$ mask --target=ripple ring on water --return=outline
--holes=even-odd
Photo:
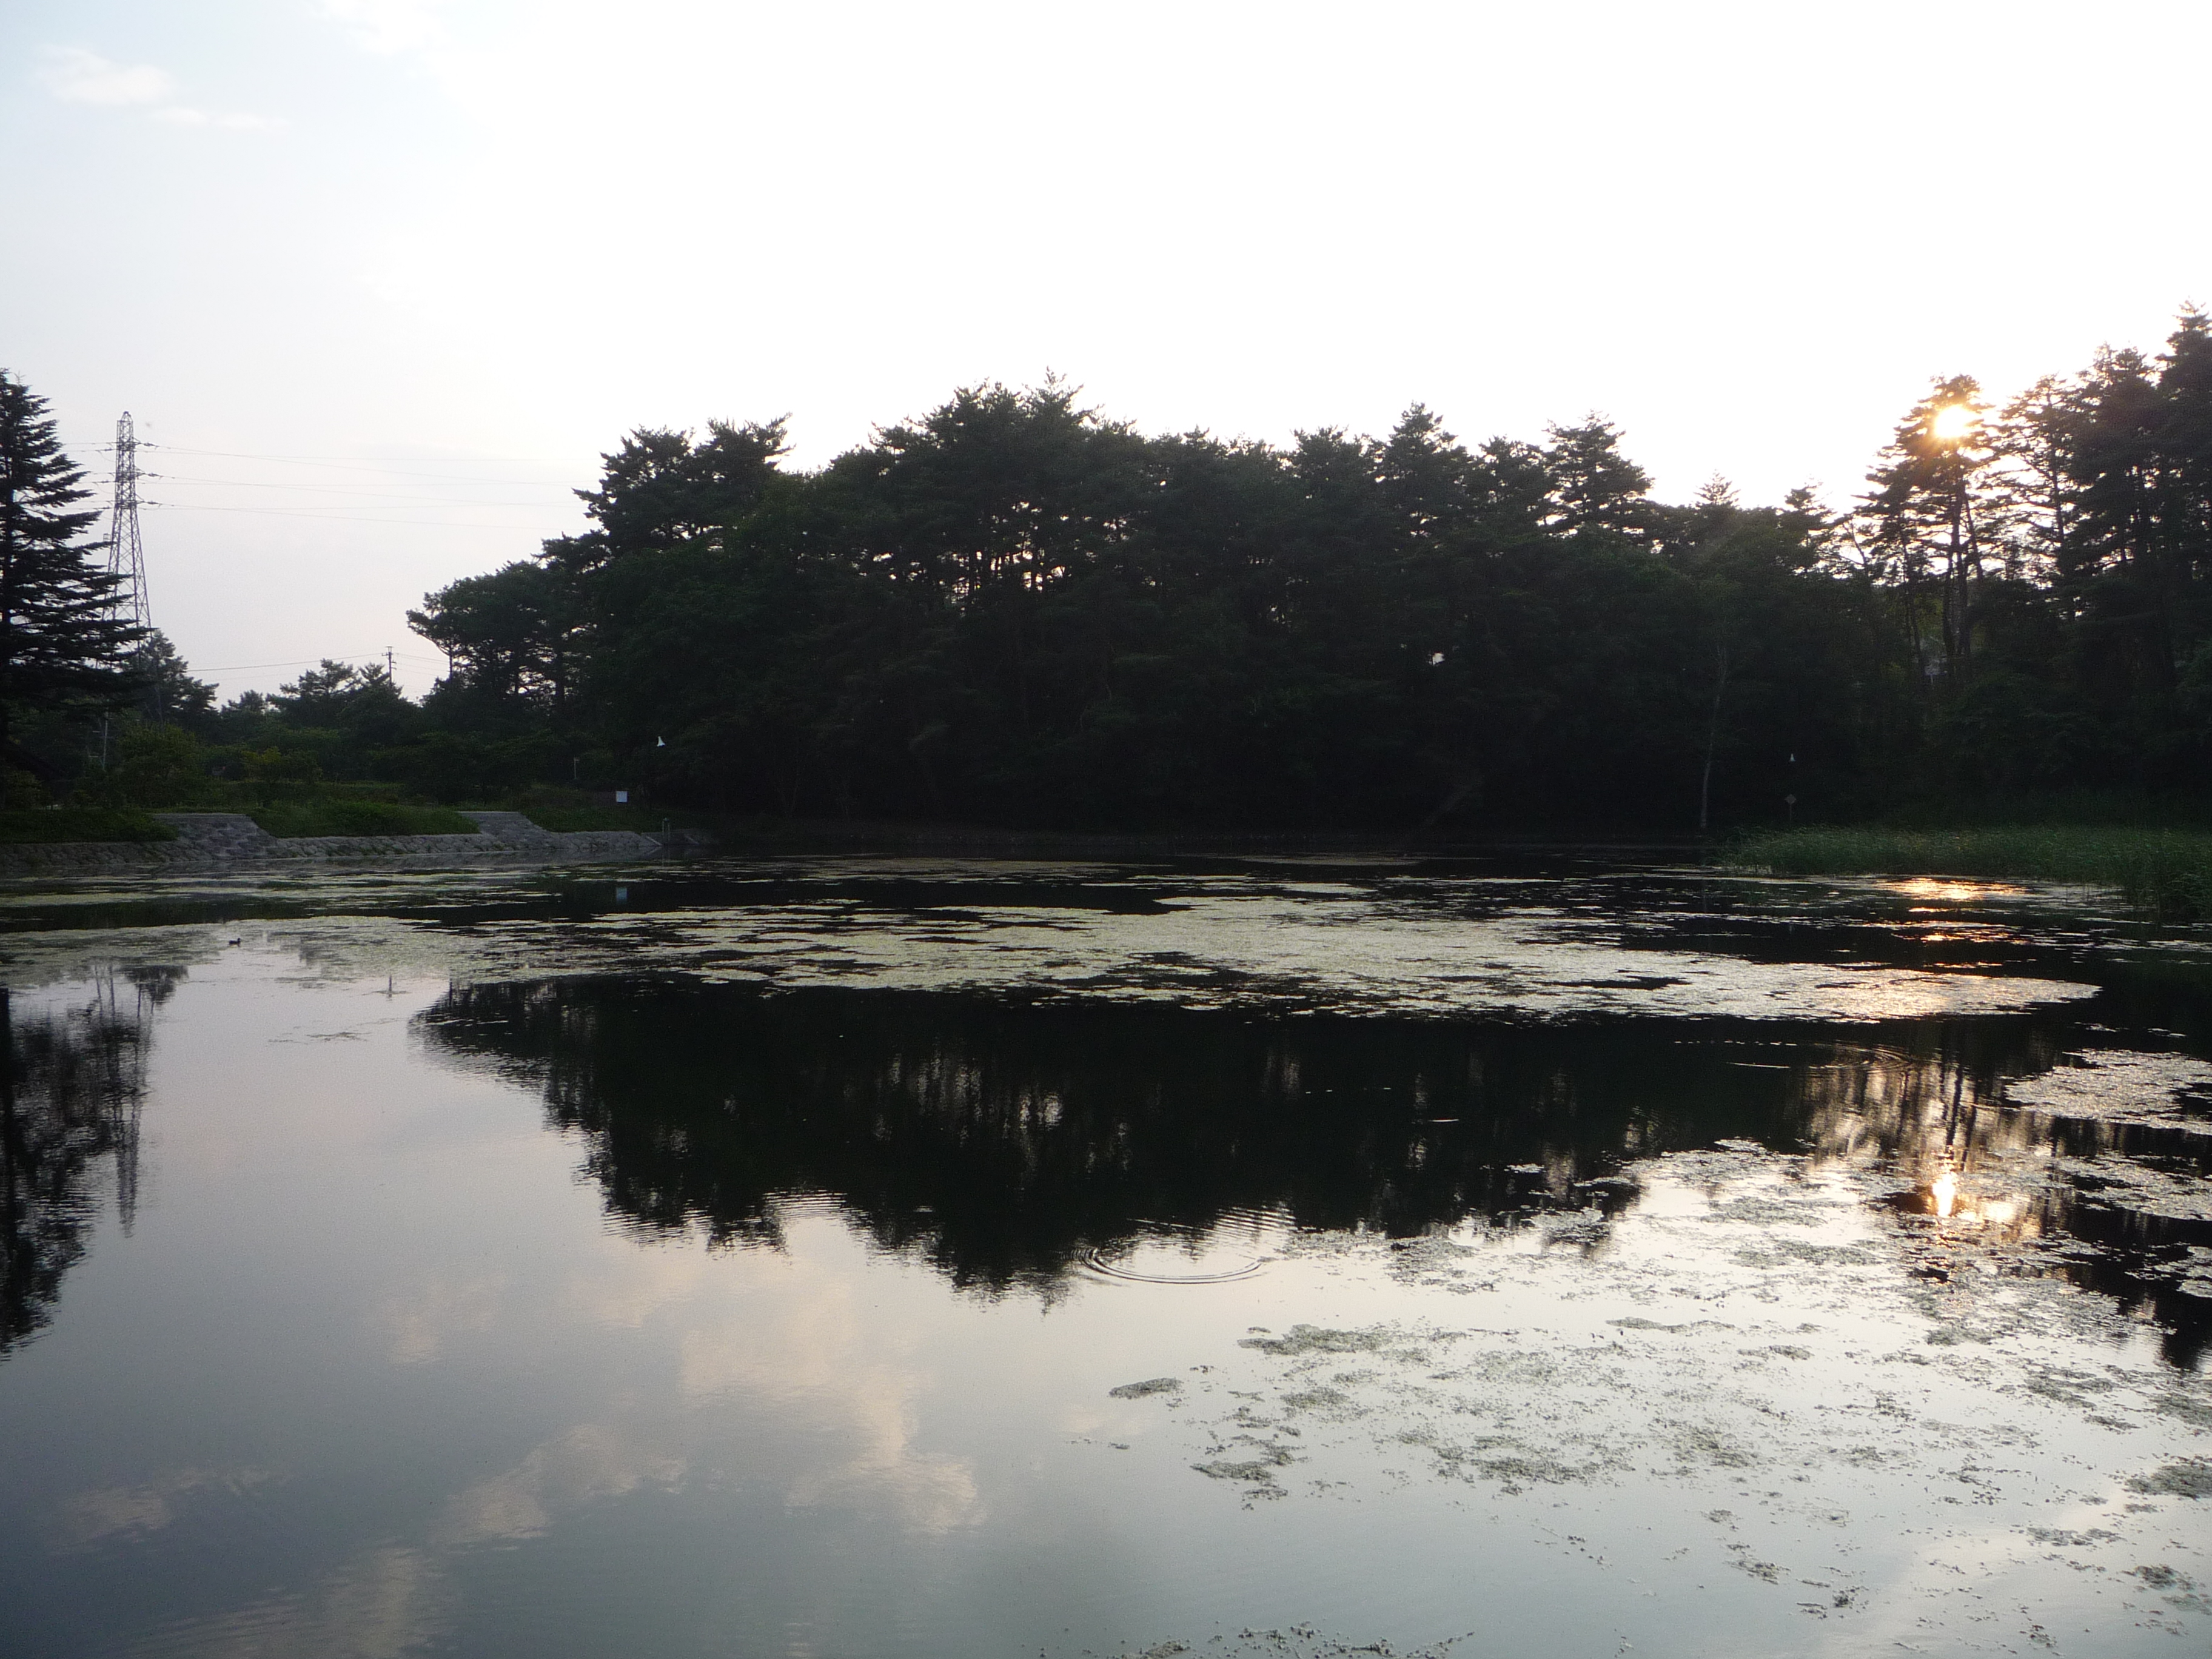
[[[1095,1249],[1085,1252],[1080,1260],[1082,1267],[1097,1274],[1118,1280],[1151,1285],[1196,1285],[1230,1282],[1255,1276],[1267,1264],[1269,1257],[1249,1258],[1231,1267],[1187,1272],[1152,1271],[1119,1265]]]

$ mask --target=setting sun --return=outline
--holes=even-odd
[[[1975,411],[1965,405],[1954,404],[1937,410],[1930,420],[1930,432],[1938,441],[1954,441],[1966,437],[1978,423]]]

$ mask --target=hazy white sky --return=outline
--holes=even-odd
[[[1972,372],[1996,392],[2083,364],[2100,343],[2158,347],[2182,301],[2212,301],[2212,220],[2204,188],[2212,4],[1333,4],[765,5],[692,0],[8,0],[0,20],[0,361],[51,400],[78,459],[101,477],[120,410],[151,441],[146,539],[155,619],[226,695],[289,679],[302,660],[399,650],[403,681],[425,690],[438,662],[403,622],[424,590],[520,556],[580,520],[568,494],[628,428],[790,414],[802,462],[816,463],[969,382],[1066,374],[1113,416],[1279,440],[1323,423],[1378,431],[1420,399],[1469,441],[1606,412],[1672,498],[1720,471],[1758,500],[1809,479],[1843,502],[1891,426],[1935,374]]]

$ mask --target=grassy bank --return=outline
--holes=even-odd
[[[139,809],[116,807],[66,807],[0,811],[0,844],[27,844],[70,842],[161,842],[175,839],[175,832]]]
[[[1725,860],[1732,866],[1800,874],[1920,875],[2073,883],[2118,888],[2131,906],[2164,921],[2212,919],[2212,830],[2070,825],[1994,827],[1934,830],[1815,827],[1756,836],[1738,845]]]
[[[325,798],[281,803],[252,811],[250,816],[262,829],[278,837],[468,834],[481,833],[476,822],[446,807],[408,805],[381,800]]]

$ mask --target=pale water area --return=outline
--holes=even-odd
[[[1948,883],[1765,881],[1592,863],[1241,860],[1120,866],[846,858],[544,872],[240,874],[0,893],[9,1042],[0,1150],[0,1651],[20,1656],[832,1656],[2175,1654],[2212,1650],[2212,957],[2203,937],[2144,931],[2083,892]]]

